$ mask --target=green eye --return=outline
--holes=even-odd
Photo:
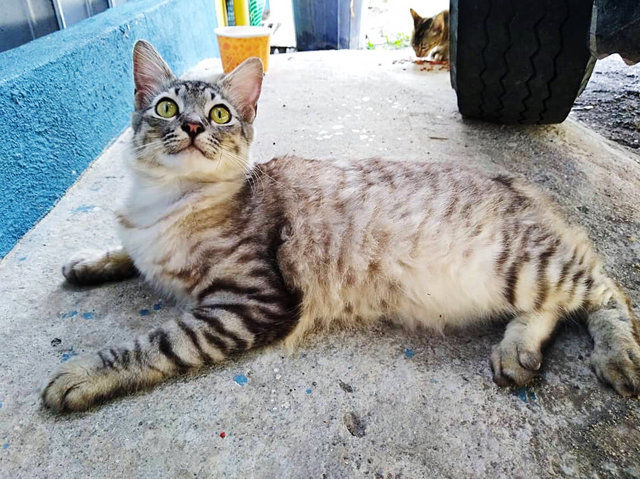
[[[215,105],[211,110],[209,114],[211,120],[218,124],[224,124],[228,123],[231,119],[231,115],[229,111],[225,106],[221,105]]]
[[[178,107],[176,103],[172,100],[165,98],[158,102],[156,106],[156,113],[160,116],[164,118],[171,118],[177,115],[178,111]]]

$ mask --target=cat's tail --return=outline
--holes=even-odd
[[[94,355],[81,356],[62,365],[42,390],[41,395],[44,406],[56,411],[78,411],[85,410],[110,398],[148,388],[172,377],[194,371],[204,366],[223,361],[232,354],[267,344],[281,338],[291,330],[295,317],[290,310],[273,303],[266,302],[262,304],[249,303],[219,304],[215,306],[197,308],[176,321],[171,321],[124,346],[105,349]]]

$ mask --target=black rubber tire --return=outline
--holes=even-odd
[[[457,94],[459,110],[463,116],[507,124],[536,124],[559,123],[566,118],[582,85],[588,80],[590,59],[589,42],[593,0],[450,0],[450,49],[451,83]]]

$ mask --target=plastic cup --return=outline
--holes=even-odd
[[[224,73],[229,73],[238,65],[248,58],[253,57],[257,57],[261,59],[264,67],[264,71],[267,72],[270,49],[270,36],[271,30],[265,27],[251,26],[231,26],[227,27],[221,27],[214,29],[217,37]]]

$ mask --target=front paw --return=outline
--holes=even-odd
[[[522,343],[514,340],[504,339],[501,343],[493,347],[491,357],[491,363],[493,374],[493,380],[499,386],[504,387],[513,384],[520,385],[524,385],[531,381],[538,373],[542,362],[542,355],[540,351],[528,348]]]
[[[618,337],[616,341],[611,344],[603,345],[595,345],[591,358],[591,364],[596,374],[601,381],[609,385],[622,396],[626,397],[635,396],[640,399],[640,347],[631,335],[628,337]]]
[[[82,250],[73,255],[62,268],[62,274],[69,283],[80,285],[95,284],[100,276],[104,261],[104,252],[97,250]]]
[[[92,357],[86,356],[69,361],[61,366],[41,391],[41,398],[44,406],[57,412],[70,411],[83,411],[92,406],[100,396],[104,388],[104,379],[97,373],[97,363]]]
[[[118,248],[107,251],[85,250],[76,254],[63,266],[62,271],[64,277],[71,283],[79,285],[94,285],[110,281],[118,281],[130,278],[136,275],[138,272],[134,265],[132,260],[122,248]]]

